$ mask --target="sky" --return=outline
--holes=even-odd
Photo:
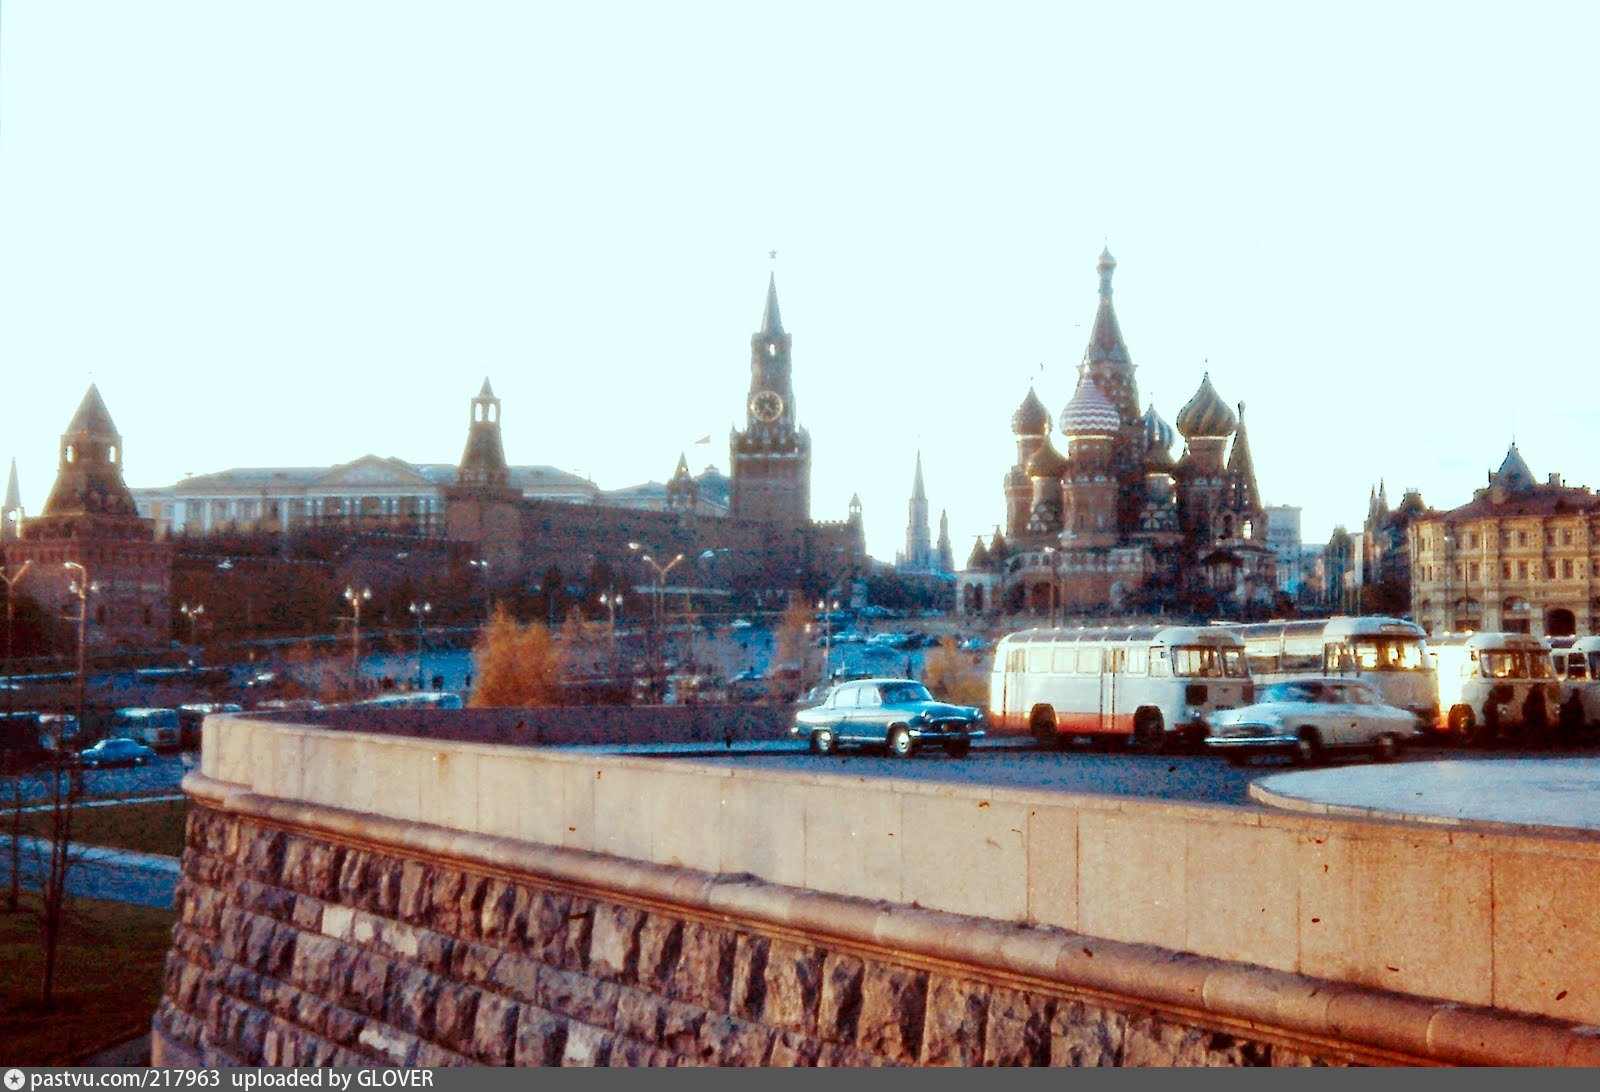
[[[369,454],[455,464],[464,449],[470,401],[487,375],[501,399],[508,461],[575,470],[608,489],[669,477],[679,455],[727,470],[729,429],[743,424],[752,337],[772,270],[792,337],[796,410],[813,437],[812,517],[839,520],[859,493],[871,554],[889,560],[904,545],[914,461],[920,450],[933,521],[947,509],[958,562],[1003,518],[1002,478],[1016,457],[1008,420],[1033,383],[1054,416],[1070,398],[1096,306],[1098,253],[1116,255],[1115,302],[1142,398],[1171,422],[1207,371],[1224,399],[1243,402],[1263,499],[1302,508],[1306,542],[1361,523],[1374,483],[1445,509],[1468,501],[1514,439],[1535,473],[1600,487],[1594,390],[1597,218],[1595,4],[1520,4],[641,3],[5,0],[0,8],[0,399],[0,465],[15,457],[25,507],[40,511],[55,475],[60,435],[92,381],[124,437],[127,483],[144,488],[233,467],[334,465]]]

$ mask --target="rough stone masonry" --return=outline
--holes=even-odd
[[[1350,1061],[1338,1048],[1310,1052],[1201,1026],[1156,1011],[1111,1007],[1069,992],[1001,985],[977,967],[922,965],[814,937],[617,898],[592,897],[537,880],[401,855],[311,832],[286,829],[200,805],[191,814],[177,900],[179,918],[155,1026],[159,1061],[199,1065],[873,1066],[896,1065],[1318,1065]]]

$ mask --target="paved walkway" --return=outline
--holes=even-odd
[[[71,851],[72,859],[67,875],[68,894],[162,908],[171,908],[180,868],[178,857],[75,844]],[[21,840],[21,885],[31,890],[37,890],[45,872],[49,843],[47,839],[25,836]],[[11,848],[9,837],[0,837],[0,888],[10,884]]]
[[[1495,761],[1451,761],[1363,764],[1286,773],[1261,778],[1251,786],[1250,797],[1269,806],[1309,813],[1406,820],[1447,825],[1587,833],[1600,838],[1600,758],[1532,758]]]

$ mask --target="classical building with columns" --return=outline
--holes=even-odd
[[[1178,411],[1175,431],[1151,405],[1141,414],[1134,367],[1113,308],[1111,281],[1117,264],[1107,250],[1099,259],[1099,305],[1075,391],[1058,418],[1064,451],[1050,438],[1051,414],[1032,389],[1012,418],[1018,459],[1004,479],[1006,530],[976,544],[958,583],[958,602],[966,612],[1134,612],[1182,610],[1244,614],[1269,607],[1276,591],[1275,566],[1240,403],[1236,410],[1221,398],[1207,372],[1194,396]],[[1180,435],[1185,445],[1177,459],[1171,449]]]
[[[1513,442],[1500,466],[1467,504],[1448,511],[1428,511],[1413,522],[1410,529],[1410,583],[1414,619],[1433,633],[1460,630],[1499,630],[1553,637],[1600,634],[1600,501],[1588,487],[1567,486],[1558,473],[1539,483]]]

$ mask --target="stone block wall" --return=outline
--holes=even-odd
[[[1196,1019],[1192,1012],[1139,1004],[1054,983],[780,926],[622,895],[280,825],[202,804],[191,815],[177,902],[179,919],[154,1030],[158,1065],[775,1065],[1314,1065],[1362,1060],[1359,1052]]]

